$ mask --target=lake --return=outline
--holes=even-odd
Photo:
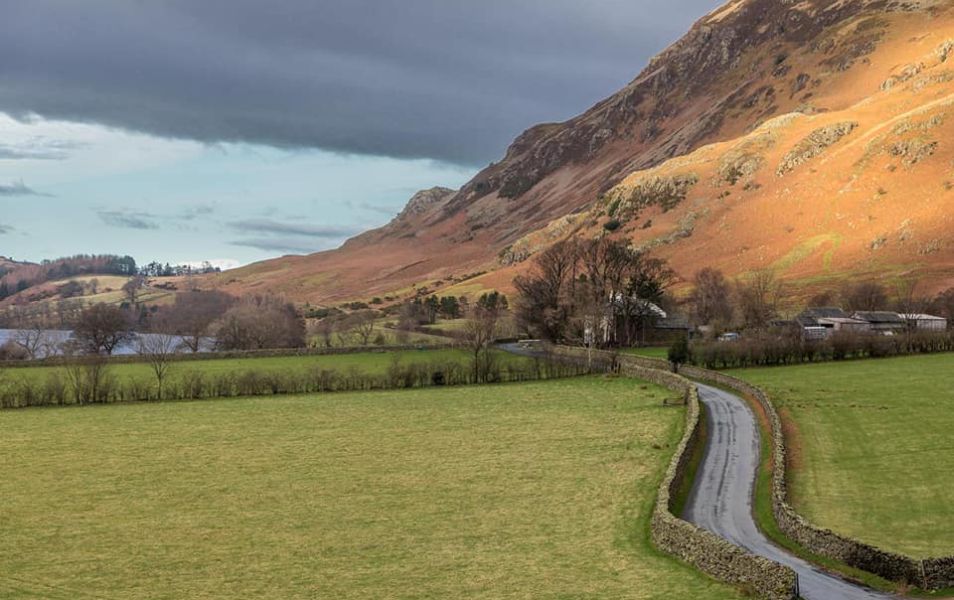
[[[72,332],[68,330],[43,330],[44,346],[50,347],[51,351],[45,352],[42,357],[59,354],[59,346],[70,338]],[[112,355],[138,355],[139,339],[157,335],[148,333],[136,333],[132,339],[116,347]],[[0,329],[0,347],[10,341],[16,339],[25,330],[9,329]],[[208,352],[214,349],[214,339],[204,339],[200,347],[200,352]],[[180,340],[184,339],[176,336]]]

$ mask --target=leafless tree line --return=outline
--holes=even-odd
[[[602,324],[609,323],[614,329],[618,327],[621,337],[615,342],[630,346],[638,341],[640,333],[655,313],[655,306],[667,303],[666,292],[674,280],[674,273],[663,260],[651,257],[623,242],[605,238],[596,240],[570,240],[559,242],[537,256],[530,273],[515,279],[514,284],[518,292],[516,314],[518,322],[531,335],[552,341],[577,342],[599,345],[603,339],[591,339]]]
[[[786,301],[790,289],[769,270],[760,270],[730,282],[720,270],[705,268],[696,273],[693,279],[693,289],[688,299],[693,322],[697,325],[709,325],[715,333],[732,328],[738,328],[757,331],[769,328],[773,322],[783,317],[783,311],[787,308],[789,313],[799,312],[799,308]],[[902,313],[917,313],[928,312],[954,321],[954,287],[933,297],[917,293],[918,281],[911,279],[902,279],[889,285],[873,281],[846,282],[833,289],[820,292],[809,298],[804,307],[839,307],[848,312],[890,310]]]

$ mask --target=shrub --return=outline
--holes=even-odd
[[[885,336],[868,333],[864,334],[840,331],[823,340],[803,340],[796,334],[766,334],[756,335],[734,342],[699,341],[691,344],[690,363],[711,369],[740,368],[863,358],[878,358],[909,354],[954,351],[954,332],[915,331],[892,336]]]
[[[56,372],[39,382],[24,378],[14,379],[7,377],[0,387],[0,408],[15,408],[46,405],[128,402],[163,400],[189,400],[206,398],[411,388],[526,381],[577,376],[592,372],[610,372],[616,367],[612,362],[600,357],[589,369],[575,361],[556,360],[550,357],[517,363],[501,363],[489,352],[475,370],[472,365],[457,361],[403,362],[395,360],[384,374],[368,374],[353,368],[343,372],[316,368],[304,371],[263,371],[254,368],[235,373],[206,374],[196,370],[188,370],[171,377],[159,399],[150,380],[135,378],[118,380],[109,373],[106,361],[101,357],[78,357],[70,360],[65,377]]]

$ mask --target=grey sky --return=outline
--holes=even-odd
[[[620,87],[637,73],[651,55],[684,32],[690,23],[717,4],[712,0],[281,0],[142,0],[7,0],[0,23],[0,109],[15,115],[37,113],[51,118],[102,123],[160,135],[211,141],[236,141],[405,157],[423,157],[477,165],[496,159],[515,135],[533,123],[569,118]]]
[[[23,181],[16,181],[6,184],[0,182],[0,196],[10,197],[25,196],[41,196],[48,195],[37,191],[30,187],[25,185]]]
[[[140,259],[180,262],[219,258],[225,264],[244,263],[288,252],[305,253],[335,247],[354,233],[386,223],[417,189],[439,185],[457,188],[488,162],[500,158],[512,138],[531,125],[575,116],[630,81],[654,55],[720,2],[714,0],[93,0],[3,0],[0,9],[0,254],[34,260],[81,252],[126,252]]]

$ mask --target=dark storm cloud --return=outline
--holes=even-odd
[[[97,213],[102,222],[110,226],[119,228],[143,230],[149,230],[158,229],[158,225],[153,221],[156,217],[150,213],[118,210],[99,210]]]
[[[333,226],[314,226],[295,223],[287,223],[266,219],[249,219],[229,223],[230,227],[235,230],[250,233],[299,236],[326,239],[343,239],[360,232],[361,228]]]
[[[440,0],[287,0],[275,4],[256,0],[86,0],[6,0],[0,26],[0,110],[25,119],[34,113],[45,117],[92,122],[201,141],[245,141],[294,148],[322,148],[344,152],[406,157],[426,157],[472,165],[496,159],[517,132],[537,122],[563,119],[581,111],[630,80],[654,54],[717,4],[717,0],[490,0],[463,2]]]
[[[51,195],[39,192],[28,186],[22,181],[20,181],[7,184],[0,184],[0,197],[32,196],[47,197],[51,197]]]

